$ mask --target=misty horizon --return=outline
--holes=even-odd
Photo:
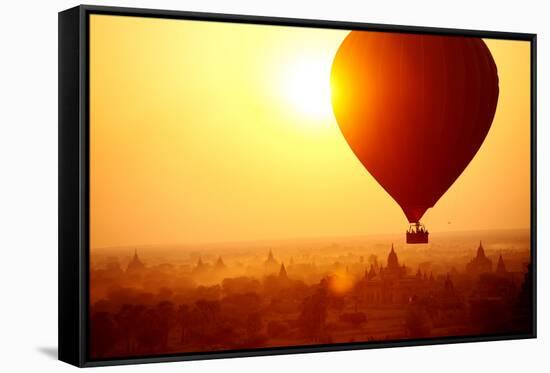
[[[216,241],[203,241],[179,243],[153,244],[148,243],[132,244],[116,246],[93,247],[92,250],[118,250],[125,249],[132,250],[136,248],[147,250],[157,248],[188,248],[200,246],[207,250],[212,247],[217,246],[248,245],[268,245],[271,243],[314,241],[341,240],[347,241],[352,240],[381,240],[389,238],[396,238],[394,244],[407,246],[414,250],[414,245],[404,243],[404,232],[397,233],[393,233],[366,234],[346,235],[308,236],[292,238],[279,238],[254,240]],[[431,232],[430,241],[436,241],[443,236],[443,238],[454,235],[466,235],[485,232],[486,233],[492,233],[507,232],[511,234],[514,232],[521,232],[530,235],[530,228],[504,228],[500,229],[479,229]],[[424,245],[422,246],[430,246],[431,242]]]

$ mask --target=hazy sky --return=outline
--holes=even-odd
[[[358,235],[406,231],[408,223],[399,206],[368,173],[350,150],[333,117],[330,101],[329,75],[333,56],[348,31],[92,15],[90,32],[90,135],[91,247],[253,240],[305,237]],[[466,170],[435,206],[425,214],[423,221],[433,234],[438,231],[529,227],[530,202],[529,117],[529,42],[485,40],[497,64],[500,83],[500,95],[494,122],[485,142]]]

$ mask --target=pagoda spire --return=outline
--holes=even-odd
[[[391,250],[388,256],[387,263],[387,268],[391,270],[397,269],[399,267],[399,263],[397,255],[395,252],[393,243],[392,242]]]
[[[278,263],[273,254],[272,250],[270,249],[268,253],[267,259],[265,261],[265,265],[270,266],[278,266]]]
[[[501,274],[503,274],[507,272],[506,267],[503,260],[502,256],[500,253],[496,269],[496,273]]]
[[[226,267],[224,262],[221,256],[219,256],[216,263],[215,268],[218,269],[224,269]]]
[[[485,257],[484,246],[483,248],[482,241],[480,240],[477,252],[477,256],[480,257]]]
[[[127,267],[126,272],[135,272],[141,270],[145,268],[145,266],[140,260],[137,253],[137,248],[135,248],[134,255],[132,259],[129,263]]]
[[[282,263],[280,267],[279,276],[279,278],[283,278],[286,279],[288,277],[286,269],[284,263]]]

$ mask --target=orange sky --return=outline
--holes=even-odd
[[[406,231],[407,223],[402,211],[362,166],[347,145],[334,119],[330,105],[329,76],[332,58],[348,31],[92,15],[90,31],[90,173],[91,247],[147,245],[358,235]],[[500,83],[500,97],[493,125],[482,147],[463,174],[422,220],[432,232],[455,230],[528,228],[530,211],[529,42],[486,40],[497,65]]]

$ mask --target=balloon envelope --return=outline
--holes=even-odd
[[[357,31],[353,31],[345,39],[337,52],[332,66],[331,79],[333,110],[339,126],[350,147],[364,166],[401,207],[410,223],[417,223],[428,208],[432,207],[455,181],[476,154],[489,131],[495,112],[499,93],[497,69],[491,54],[484,42],[478,38]]]

